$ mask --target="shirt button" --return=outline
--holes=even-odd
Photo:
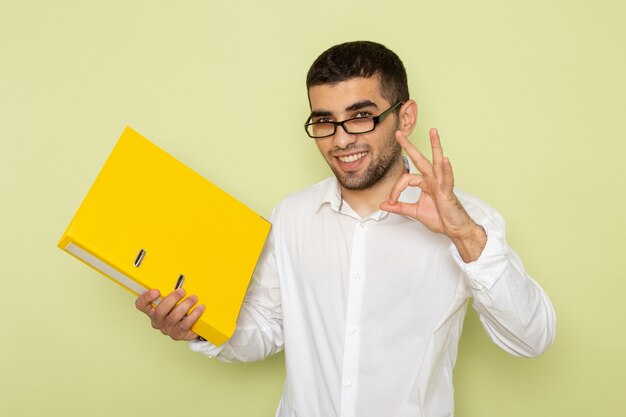
[[[355,279],[360,280],[361,278],[361,274],[359,273],[355,273],[354,276]]]
[[[358,333],[358,329],[356,328],[352,328],[351,330],[351,334],[354,335],[356,335]]]
[[[353,388],[353,382],[348,382],[346,386],[350,389]]]
[[[361,229],[365,227],[365,223],[364,222],[360,222],[359,225],[359,226]]]

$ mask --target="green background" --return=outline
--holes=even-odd
[[[543,357],[528,360],[509,356],[489,341],[472,312],[468,315],[455,374],[457,416],[625,416],[626,367],[624,243],[626,120],[626,3],[620,0],[503,2],[499,0],[382,2],[294,1],[231,2],[195,1],[0,1],[0,253],[2,269],[0,360],[0,416],[120,416],[140,415],[273,416],[282,389],[284,370],[282,353],[261,363],[229,365],[197,355],[153,330],[146,317],[134,310],[133,297],[55,246],[124,127],[128,124],[266,217],[283,196],[328,176],[330,172],[301,127],[308,111],[304,78],[311,61],[329,45],[364,38],[384,43],[402,57],[408,70],[411,93],[421,110],[413,142],[427,154],[427,128],[438,127],[456,173],[458,187],[478,195],[499,209],[507,220],[509,241],[553,301],[558,320],[556,342]]]

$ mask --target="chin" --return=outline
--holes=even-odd
[[[348,176],[350,175],[338,176],[336,175],[337,180],[343,188],[354,191],[367,189],[376,184],[379,180],[373,180],[362,175],[358,176]]]

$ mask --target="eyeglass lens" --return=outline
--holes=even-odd
[[[344,121],[342,125],[346,132],[352,134],[364,133],[373,130],[375,122],[372,117],[362,117]],[[333,135],[335,133],[336,125],[332,123],[315,123],[307,126],[307,132],[314,137],[320,137]]]

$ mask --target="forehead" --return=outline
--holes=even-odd
[[[332,84],[325,84],[313,86],[309,90],[309,98],[312,111],[329,111],[335,113],[339,113],[354,103],[361,102],[367,100],[377,104],[381,108],[389,104],[381,95],[381,85],[378,77],[362,78],[364,77],[358,77]]]

